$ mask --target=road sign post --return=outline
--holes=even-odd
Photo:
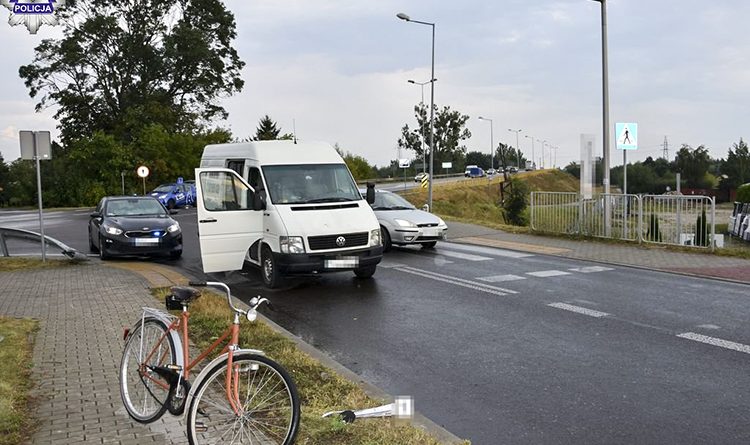
[[[138,176],[142,178],[143,186],[143,195],[146,195],[146,191],[145,180],[148,176],[150,172],[147,166],[141,166],[137,168],[137,172]]]
[[[21,148],[22,159],[29,160],[34,160],[36,165],[37,190],[38,198],[39,220],[40,231],[42,260],[46,263],[46,247],[44,231],[42,190],[41,183],[40,162],[41,158],[46,160],[51,159],[51,139],[49,131],[19,131],[19,137]]]
[[[630,150],[636,150],[638,143],[638,123],[616,123],[615,133],[617,138],[616,143],[617,149],[622,150],[623,154],[623,195],[627,195],[627,152]],[[624,197],[624,212],[625,210],[623,229],[623,236],[627,238],[627,206],[628,202],[627,197]]]

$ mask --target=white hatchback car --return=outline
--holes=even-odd
[[[381,236],[385,252],[393,245],[401,245],[418,244],[425,248],[432,248],[436,245],[437,241],[446,239],[448,228],[446,224],[442,219],[435,215],[418,209],[402,197],[394,193],[382,190],[375,190],[375,201],[371,206],[381,227]],[[366,191],[360,190],[363,195]]]

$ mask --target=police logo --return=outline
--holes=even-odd
[[[336,245],[339,247],[344,247],[346,243],[346,241],[345,237],[341,236],[340,236],[336,238]]]
[[[44,24],[52,26],[58,25],[58,19],[54,15],[55,9],[65,5],[65,0],[0,0],[0,3],[11,11],[9,22],[10,26],[15,26],[24,24],[31,34],[36,34],[39,28]]]

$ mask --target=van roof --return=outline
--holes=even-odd
[[[327,164],[334,163],[343,163],[343,160],[330,144],[323,142],[296,142],[285,140],[277,140],[275,141],[261,141],[207,145],[203,152],[202,159],[253,159],[264,165],[305,164],[323,163]]]

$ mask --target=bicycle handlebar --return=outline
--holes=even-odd
[[[230,288],[225,284],[221,282],[203,281],[189,281],[189,286],[202,287],[207,287],[209,286],[222,288],[225,292],[227,296],[227,301],[231,309],[240,314],[247,316],[249,316],[249,312],[238,308],[233,305],[232,298]],[[270,302],[265,298],[257,297],[253,299],[258,301],[254,304],[251,303],[251,311],[255,311],[260,304],[265,303],[270,306]]]

